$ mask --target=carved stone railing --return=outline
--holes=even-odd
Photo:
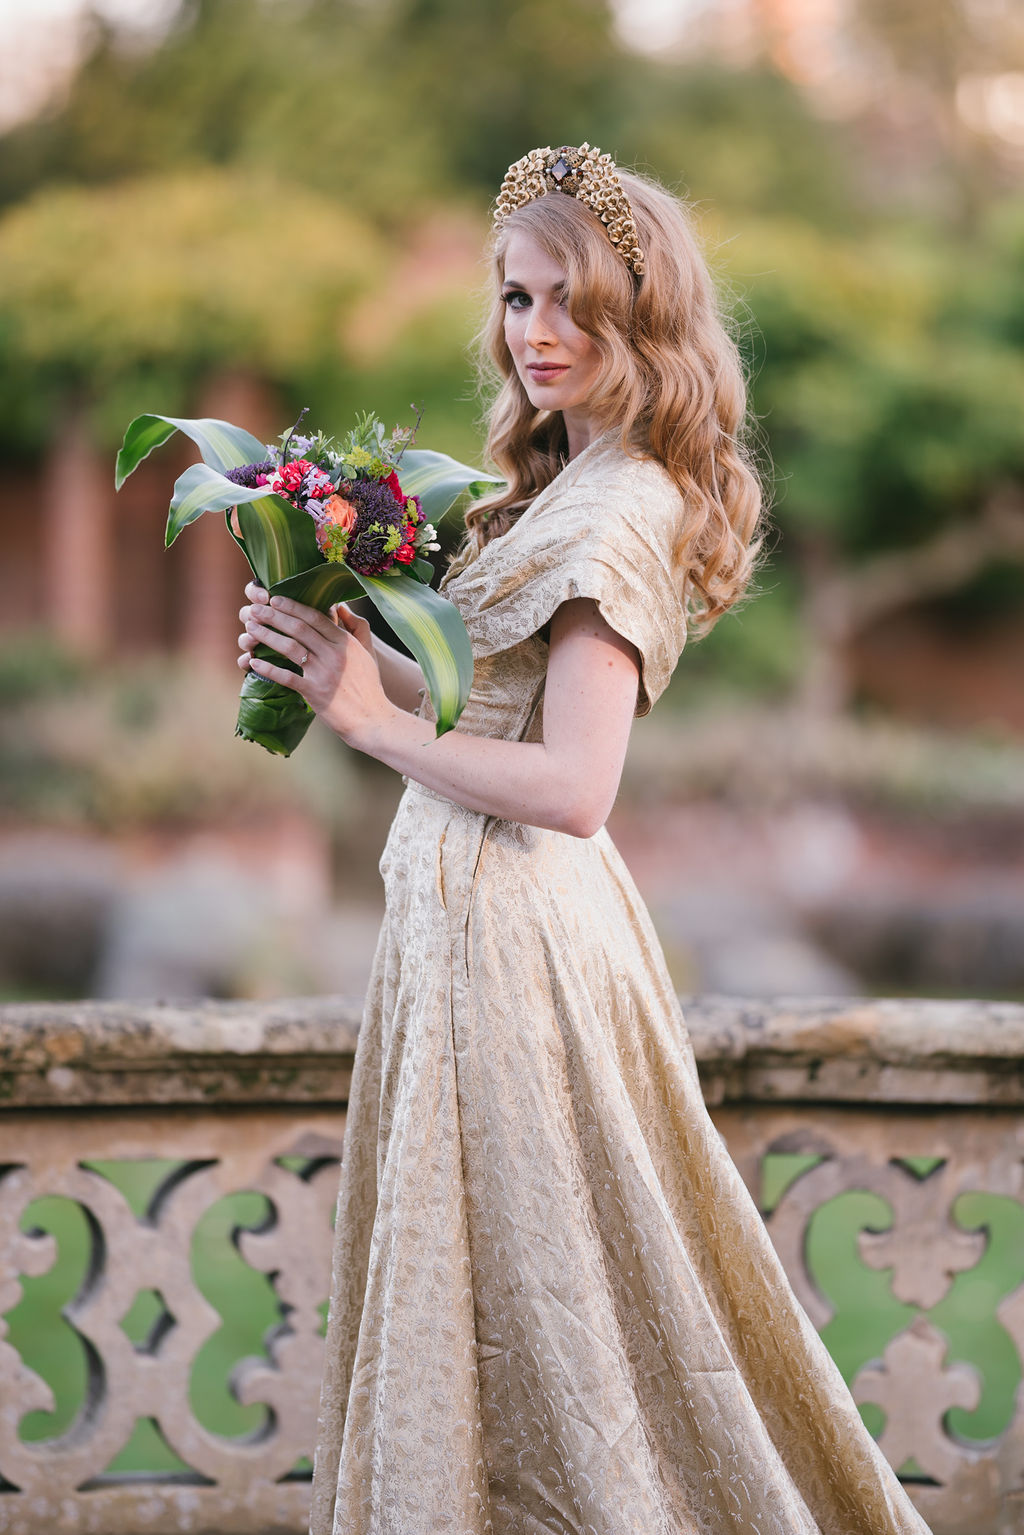
[[[0,1529],[10,1535],[225,1535],[305,1529],[332,1213],[357,1010],[330,999],[273,1004],[11,1006],[0,1010],[0,1310],[12,1320],[8,1342],[0,1340]],[[708,1104],[750,1189],[770,1210],[766,1222],[801,1301],[828,1341],[840,1318],[814,1260],[816,1222],[847,1198],[869,1201],[845,1237],[857,1287],[886,1286],[890,1335],[878,1349],[846,1327],[852,1389],[936,1535],[1005,1535],[1024,1529],[1024,1393],[1019,1384],[1024,1338],[1024,1006],[906,1001],[747,1003],[705,998],[686,1006]],[[196,1384],[198,1359],[233,1307],[208,1300],[195,1267],[196,1233],[224,1200],[253,1190],[263,1214],[236,1219],[230,1260],[262,1275],[279,1322],[231,1373],[232,1408],[257,1424],[241,1434],[216,1430]],[[61,1257],[42,1213],[58,1203],[79,1219],[83,1257],[77,1292],[42,1332],[65,1331],[83,1383],[75,1419],[41,1438],[38,1415],[55,1407],[43,1364],[35,1373],[9,1339],[28,1336],[22,1308]],[[1003,1418],[983,1441],[961,1428],[989,1385],[949,1322],[951,1290],[982,1273],[967,1311],[1002,1376]],[[165,1454],[141,1465],[123,1462],[141,1422]],[[125,1189],[141,1169],[147,1192],[133,1200]],[[148,1321],[132,1328],[142,1292]]]

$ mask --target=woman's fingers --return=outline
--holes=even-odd
[[[290,633],[282,627],[271,627],[251,618],[247,623],[247,631],[256,644],[261,643],[269,646],[301,667],[306,665],[312,654],[309,640],[304,640],[301,633]]]
[[[304,692],[305,679],[303,675],[275,665],[271,662],[262,658],[253,657],[250,662],[251,669],[259,675],[301,694]]]
[[[273,621],[276,625],[279,616],[306,624],[324,638],[329,640],[336,637],[336,627],[327,615],[314,608],[286,597],[272,596],[268,602],[274,613]]]
[[[337,625],[345,630],[358,640],[368,652],[373,653],[373,636],[371,628],[367,620],[361,616],[353,613],[346,603],[338,603],[332,611],[337,615]]]

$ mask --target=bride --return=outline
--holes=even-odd
[[[312,1535],[923,1535],[926,1528],[866,1430],[838,1371],[794,1297],[754,1205],[706,1113],[682,1017],[648,915],[603,825],[616,795],[633,715],[646,713],[666,686],[687,637],[705,630],[743,594],[757,553],[760,493],[743,445],[744,377],[682,204],[586,146],[532,151],[508,171],[497,205],[490,352],[502,380],[490,416],[489,451],[508,488],[468,513],[466,542],[442,586],[465,620],[475,655],[474,689],[456,730],[437,739],[418,666],[373,638],[365,622],[341,606],[337,621],[250,585],[240,664],[297,690],[341,738],[407,777],[382,861],[387,907],[359,1041],[346,1133],[313,1497]],[[252,656],[261,641],[302,666],[298,675]]]

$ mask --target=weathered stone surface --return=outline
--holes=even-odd
[[[82,1290],[64,1311],[92,1360],[90,1395],[77,1423],[60,1439],[27,1444],[18,1435],[24,1414],[51,1406],[49,1387],[0,1336],[0,1529],[11,1535],[264,1535],[304,1530],[309,1486],[292,1469],[312,1446],[336,1169],[360,1009],[355,1003],[328,997],[275,1003],[41,1004],[0,1008],[0,1082],[7,1111],[0,1118],[0,1317],[18,1303],[23,1278],[47,1274],[58,1257],[52,1238],[23,1227],[30,1202],[44,1194],[73,1200],[85,1214],[93,1252]],[[887,1227],[858,1233],[860,1261],[890,1272],[893,1294],[919,1314],[854,1380],[854,1394],[888,1413],[881,1445],[898,1466],[911,1457],[932,1480],[910,1490],[937,1535],[1009,1535],[1024,1528],[1024,1392],[1013,1420],[993,1444],[963,1443],[947,1430],[947,1410],[977,1401],[977,1381],[924,1316],[986,1252],[988,1232],[962,1228],[953,1209],[960,1196],[978,1189],[1024,1201],[1024,1007],[1006,1004],[844,999],[751,1001],[708,997],[685,1004],[706,1093],[733,1157],[757,1199],[766,1155],[793,1152],[821,1159],[790,1182],[766,1223],[799,1298],[819,1328],[834,1314],[807,1264],[809,1223],[829,1198],[854,1190],[877,1194],[892,1215]],[[194,1282],[189,1258],[198,1224],[225,1193],[259,1191],[268,1200],[269,1222],[237,1236],[242,1259],[271,1278],[282,1316],[268,1358],[245,1360],[233,1377],[239,1401],[265,1407],[264,1429],[245,1440],[221,1440],[195,1420],[189,1394],[193,1362],[221,1320]],[[118,1482],[105,1471],[146,1416],[191,1471],[179,1479],[143,1474]],[[157,1159],[175,1162],[141,1218],[91,1163]],[[140,1345],[120,1325],[139,1291],[157,1291],[172,1321]],[[1024,1352],[1023,1284],[1000,1300],[995,1315],[1018,1352]]]
[[[0,1105],[17,1106],[158,1103],[337,1101],[346,1097],[361,1008],[359,1001],[330,997],[272,1002],[92,1002],[0,1006]],[[709,1103],[741,1100],[985,1104],[1011,1106],[1024,1105],[1024,1006],[1010,1003],[905,999],[785,998],[762,1001],[709,996],[683,1002]]]
[[[343,1102],[347,1096],[361,1004],[336,998],[309,998],[275,1003],[229,1002],[162,1003],[92,1002],[0,1006],[0,1106],[21,1107],[108,1105],[139,1103],[179,1104],[287,1102]]]

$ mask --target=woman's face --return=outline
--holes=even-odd
[[[571,438],[581,432],[588,436],[588,402],[592,399],[601,368],[601,358],[595,342],[572,322],[565,303],[566,274],[562,266],[525,232],[514,231],[505,252],[502,294],[505,307],[504,335],[518,375],[532,405],[539,410],[563,411]]]

